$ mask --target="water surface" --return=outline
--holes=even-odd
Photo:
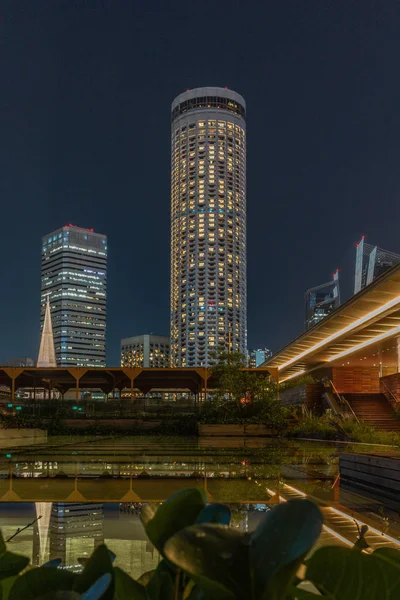
[[[399,512],[389,508],[378,499],[350,490],[341,489],[338,479],[338,457],[341,452],[370,452],[377,447],[300,441],[279,441],[270,439],[154,437],[141,436],[116,438],[104,437],[66,437],[50,437],[44,445],[0,450],[0,526],[6,539],[40,516],[38,521],[15,537],[10,543],[13,550],[29,556],[33,564],[38,565],[52,558],[62,558],[64,565],[79,569],[79,559],[89,556],[97,544],[105,542],[117,555],[116,563],[136,577],[155,566],[159,560],[156,550],[147,539],[138,517],[143,502],[160,502],[176,491],[190,487],[203,487],[210,501],[226,502],[231,506],[233,526],[248,530],[254,529],[266,510],[275,503],[306,495],[318,502],[323,510],[327,526],[319,543],[350,544],[354,542],[357,532],[352,516],[375,527],[371,540],[375,546],[393,544],[400,536]],[[379,452],[392,453],[391,448],[379,448]]]

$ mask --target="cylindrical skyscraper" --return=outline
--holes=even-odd
[[[171,354],[173,366],[191,367],[209,366],[212,352],[219,346],[245,354],[247,345],[246,238],[246,106],[242,96],[225,88],[206,87],[190,90],[177,96],[172,104],[171,231]]]

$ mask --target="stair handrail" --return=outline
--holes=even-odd
[[[347,399],[338,392],[334,384],[330,379],[329,382],[333,391],[337,397],[338,397],[340,402],[344,403],[350,410],[350,411],[357,422],[359,422],[359,420],[350,404]]]
[[[387,382],[384,382],[383,378],[380,378],[380,383],[381,381],[383,385],[389,394],[393,399],[394,403],[394,407],[395,406],[400,402],[398,398],[395,396],[386,383]],[[387,398],[390,403],[392,403],[392,401],[391,400]]]

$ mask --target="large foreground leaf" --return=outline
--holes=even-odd
[[[85,592],[104,575],[108,573],[111,575],[111,582],[103,594],[100,596],[101,600],[113,600],[114,596],[114,573],[112,563],[112,556],[105,545],[100,545],[93,553],[86,564],[84,570],[76,579],[73,590],[82,594]]]
[[[29,558],[21,555],[16,554],[6,551],[0,557],[0,579],[8,578],[21,572],[29,563]]]
[[[379,550],[370,555],[358,552],[352,549],[337,547],[327,547],[317,550],[307,563],[306,579],[310,580],[323,594],[335,600],[353,600],[357,598],[361,600],[398,600],[400,596],[400,562],[390,559],[388,552]]]
[[[5,545],[4,539],[0,530],[0,558],[6,551],[6,543]]]
[[[43,567],[31,569],[16,579],[9,594],[9,600],[35,600],[52,594],[55,599],[55,592],[68,591],[72,590],[76,575],[70,572],[53,568]]]
[[[205,524],[186,528],[170,539],[165,546],[165,553],[168,559],[187,573],[203,588],[216,599],[238,599],[249,600],[250,580],[249,573],[248,536],[244,533],[226,526],[214,524]]]
[[[115,583],[115,595],[114,600],[147,600],[146,588],[136,581],[131,578],[128,574],[118,567],[114,567]]]
[[[0,530],[0,580],[14,576],[21,572],[29,563],[29,559],[23,556],[7,551],[5,542],[2,535]]]
[[[175,586],[175,574],[173,575],[167,561],[166,560],[162,560],[153,574],[146,588],[146,592],[149,600],[174,600],[175,596],[174,590]]]
[[[223,504],[217,503],[213,503],[206,506],[200,513],[197,518],[196,524],[211,523],[215,523],[223,525],[229,525],[231,517],[231,512],[229,507]]]
[[[251,536],[250,551],[250,559],[254,594],[254,598],[273,600],[282,598],[295,575],[299,566],[320,535],[322,529],[323,517],[317,505],[306,499],[295,499],[283,504],[278,505],[268,512],[264,520]]]
[[[8,600],[10,591],[17,577],[18,576],[14,576],[1,580],[0,585],[1,592],[0,595],[1,600]]]
[[[193,489],[189,489],[180,491],[167,499],[158,509],[153,505],[145,505],[141,512],[141,518],[147,534],[150,540],[159,551],[162,552],[165,544],[173,535],[184,528],[194,524],[200,512],[204,509],[205,503],[205,494],[203,490]]]
[[[385,548],[380,548],[374,551],[373,556],[387,562],[392,565],[400,569],[400,551],[392,548],[387,548],[383,547]]]

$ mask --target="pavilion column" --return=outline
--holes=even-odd
[[[130,389],[131,402],[132,404],[135,400],[135,385],[136,377],[138,377],[143,370],[143,368],[141,367],[123,367],[122,370],[126,377],[129,379],[130,383]]]
[[[10,390],[12,403],[15,399],[16,383],[16,378],[23,373],[25,369],[23,368],[9,367],[11,368],[3,368],[3,370],[11,380]]]
[[[134,386],[135,379],[132,376],[131,381],[131,403],[133,403],[135,399]]]
[[[80,397],[80,380],[85,374],[88,370],[87,368],[77,367],[73,367],[75,368],[69,368],[68,371],[73,378],[75,379],[75,391],[76,401],[78,404]]]
[[[11,401],[14,402],[15,398],[15,377],[12,377],[11,382]]]

